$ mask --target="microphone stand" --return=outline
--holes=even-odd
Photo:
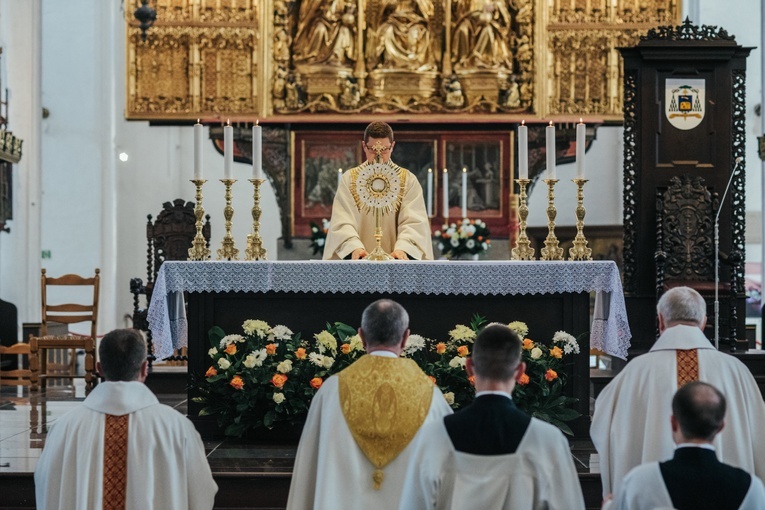
[[[730,177],[723,195],[715,217],[714,233],[715,239],[714,243],[715,245],[715,299],[714,304],[715,322],[714,326],[715,334],[715,348],[719,351],[719,241],[719,219],[725,199],[742,158],[740,157],[735,160],[735,165]]]

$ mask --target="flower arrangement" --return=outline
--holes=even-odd
[[[479,219],[473,220],[465,218],[458,224],[452,223],[448,225],[444,224],[441,230],[434,233],[438,241],[438,247],[441,251],[443,256],[453,259],[465,254],[474,255],[482,254],[487,251],[491,244],[489,237],[490,233],[485,222]]]
[[[364,354],[362,342],[355,329],[342,323],[327,324],[325,329],[307,341],[284,325],[271,326],[263,320],[246,320],[242,326],[243,335],[226,333],[216,326],[208,332],[211,346],[208,352],[211,363],[205,374],[192,374],[192,385],[200,394],[193,401],[204,404],[199,416],[214,415],[226,435],[239,437],[250,428],[272,428],[279,422],[299,426],[304,422],[311,400],[326,379],[349,365]],[[562,394],[565,386],[564,357],[579,352],[579,347],[573,336],[564,332],[557,332],[549,346],[527,339],[528,327],[519,321],[507,325],[523,338],[523,361],[527,364],[526,373],[515,387],[514,398],[518,406],[531,415],[554,424],[567,434],[573,433],[565,423],[581,415],[570,407],[577,400]],[[415,334],[411,334],[401,355],[414,360],[442,391],[448,403],[456,409],[468,404],[473,400],[475,392],[472,379],[467,376],[465,365],[478,331],[487,323],[483,317],[475,315],[469,326],[457,325],[451,330],[447,341],[430,340]]]
[[[320,226],[314,222],[310,222],[311,233],[309,246],[313,251],[313,255],[317,255],[323,256],[324,248],[326,241],[327,234],[329,229],[330,223],[327,219],[322,219],[322,226]]]

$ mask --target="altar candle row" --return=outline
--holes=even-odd
[[[256,123],[252,128],[252,179],[264,179],[264,175],[262,167],[262,128],[257,120]],[[224,164],[223,179],[233,179],[234,146],[233,143],[233,127],[228,120],[223,129],[224,133]],[[203,179],[203,170],[202,159],[203,149],[203,126],[198,119],[194,127],[194,179],[199,180]]]
[[[546,138],[546,170],[545,179],[556,179],[556,159],[555,126],[551,120],[545,130]],[[585,179],[585,169],[586,127],[581,118],[576,126],[576,179]],[[523,120],[521,124],[518,128],[518,153],[519,179],[528,179],[528,128]]]

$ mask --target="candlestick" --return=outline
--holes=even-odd
[[[546,149],[547,179],[556,179],[556,156],[555,132],[555,128],[551,120],[550,123],[546,128]]]
[[[443,178],[442,182],[443,190],[443,215],[444,219],[449,219],[449,193],[448,172],[447,168],[443,168]]]
[[[203,127],[198,118],[193,130],[194,136],[194,180],[203,180],[202,154],[203,132]]]
[[[523,120],[521,124],[518,128],[518,149],[519,175],[519,179],[528,179],[528,129]]]
[[[534,250],[531,246],[531,243],[526,233],[527,220],[528,214],[528,209],[526,201],[527,197],[526,188],[530,180],[526,178],[519,178],[518,183],[520,188],[519,205],[518,213],[519,215],[519,234],[516,247],[511,250],[511,260],[534,260]]]
[[[254,186],[253,207],[251,211],[253,220],[253,232],[247,235],[247,247],[245,251],[245,260],[251,261],[254,260],[267,260],[266,255],[266,250],[263,246],[263,242],[259,232],[260,228],[260,219],[262,211],[260,205],[260,186],[266,181],[263,179],[248,179]]]
[[[427,181],[427,191],[426,195],[427,201],[426,200],[427,208],[427,213],[428,217],[433,217],[433,173],[432,168],[428,168]]]
[[[569,256],[570,260],[592,260],[592,250],[588,247],[588,243],[583,233],[584,218],[586,213],[583,203],[583,190],[584,184],[589,180],[577,178],[572,180],[577,185],[577,205],[575,213],[577,220],[576,229],[577,227],[577,233],[572,246],[569,250]]]
[[[581,118],[580,119],[576,127],[576,179],[585,179],[585,154],[586,142],[585,137],[586,131],[586,127]]]
[[[207,247],[207,241],[202,234],[204,210],[202,202],[203,200],[202,187],[206,180],[196,178],[190,181],[196,186],[196,202],[194,210],[196,234],[192,242],[192,247],[188,251],[188,260],[196,261],[209,260],[211,252]]]
[[[541,249],[542,260],[553,261],[563,260],[563,250],[560,246],[554,232],[555,227],[556,209],[554,203],[554,190],[555,184],[559,181],[556,179],[545,179],[544,181],[548,187],[548,205],[547,209],[548,223],[548,235],[544,243],[545,247]]]
[[[224,179],[229,180],[233,179],[233,126],[231,126],[229,122],[224,128]]]
[[[263,179],[262,156],[262,129],[257,120],[252,129],[252,150],[253,172],[253,179]]]
[[[461,185],[462,191],[461,196],[462,214],[462,218],[467,218],[467,168],[463,166],[462,173],[462,178]]]
[[[221,248],[217,250],[217,260],[238,260],[238,250],[235,246],[234,240],[231,234],[232,219],[234,212],[232,205],[231,206],[232,198],[231,188],[236,179],[222,179],[220,180],[225,186],[225,198],[226,204],[224,209],[225,229],[225,234],[223,239]]]

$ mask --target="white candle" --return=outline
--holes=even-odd
[[[461,196],[462,214],[462,218],[467,218],[467,168],[463,166],[462,173],[462,178],[461,185],[462,191]]]
[[[528,179],[528,129],[525,125],[525,121],[522,121],[522,123],[518,128],[518,145],[519,177],[521,179]]]
[[[576,179],[585,179],[585,161],[584,163],[585,155],[586,141],[585,139],[586,127],[581,118],[576,128]]]
[[[341,184],[343,173],[343,172],[342,168],[338,168],[337,187],[339,189]]]
[[[449,193],[448,172],[447,168],[443,168],[443,178],[442,182],[443,190],[443,215],[444,219],[449,219]]]
[[[194,127],[194,180],[203,180],[202,155],[203,131],[203,126],[198,119]]]
[[[257,120],[252,129],[252,150],[253,172],[253,179],[263,179],[262,156],[262,129]]]
[[[547,174],[547,179],[556,179],[556,170],[555,165],[556,165],[555,142],[555,128],[551,120],[549,124],[546,128],[546,152]]]
[[[233,157],[234,153],[233,144],[233,128],[229,123],[224,128],[224,179],[233,179]]]
[[[433,174],[432,168],[428,168],[427,181],[427,212],[429,218],[433,216]]]

